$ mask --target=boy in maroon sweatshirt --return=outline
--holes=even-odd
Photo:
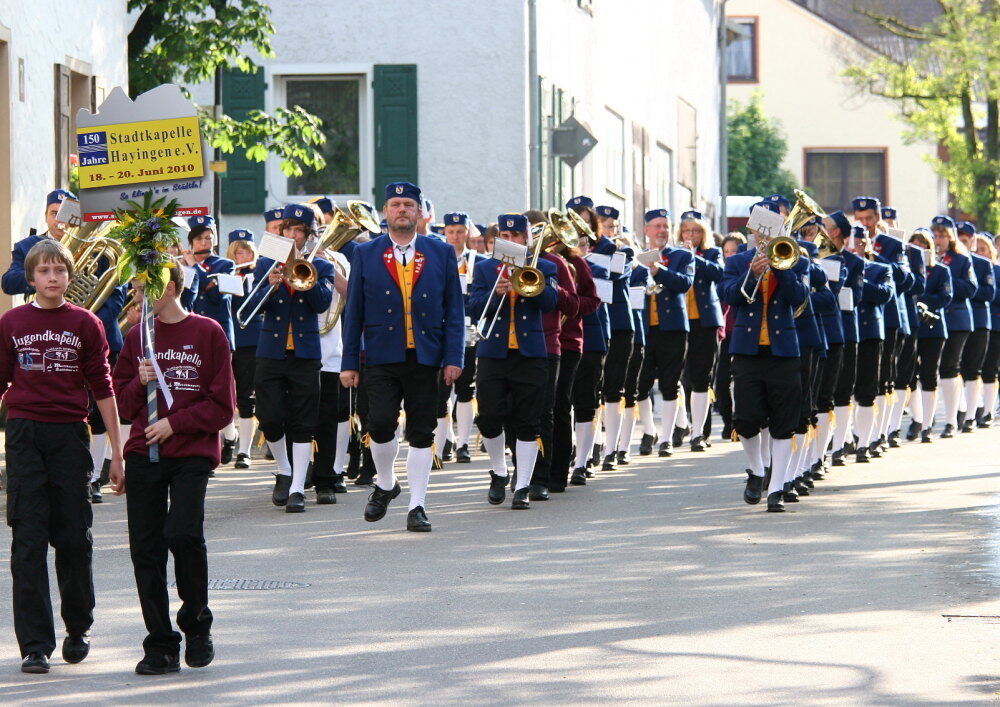
[[[70,252],[56,240],[46,239],[31,247],[24,260],[26,278],[36,292],[34,301],[10,310],[0,318],[0,391],[7,405],[6,450],[7,480],[7,521],[12,529],[11,565],[15,632],[23,659],[21,670],[28,673],[47,673],[55,639],[47,569],[47,545],[53,545],[62,616],[68,631],[61,650],[65,661],[77,664],[88,655],[95,602],[92,575],[92,510],[88,499],[93,462],[89,449],[89,387],[107,429],[113,450],[119,449],[118,422],[107,359],[108,346],[102,324],[95,314],[65,301],[64,294],[73,275],[73,261]],[[122,458],[116,452],[109,469],[112,486],[119,492],[122,481]]]
[[[158,379],[153,363],[141,356],[140,325],[129,332],[114,371],[113,382],[121,415],[132,421],[131,432],[124,446],[129,540],[139,600],[148,634],[143,643],[144,656],[135,669],[138,674],[151,675],[179,671],[180,635],[171,625],[166,579],[168,551],[174,556],[176,585],[182,604],[177,616],[178,627],[185,635],[185,661],[189,667],[206,667],[215,656],[211,636],[212,614],[208,606],[207,554],[203,528],[206,487],[210,472],[220,463],[220,431],[232,421],[235,404],[235,387],[228,339],[219,324],[212,319],[186,312],[179,303],[184,281],[181,267],[171,268],[163,296],[151,304],[155,319],[153,338],[159,370],[158,421],[148,425],[145,384]],[[159,444],[159,462],[150,462],[148,445]],[[162,386],[172,394],[172,405],[168,408]],[[142,284],[132,281],[138,297],[142,296]]]

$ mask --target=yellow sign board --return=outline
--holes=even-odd
[[[77,129],[77,138],[79,157],[79,180],[81,189],[202,177],[204,173],[198,118],[193,116],[128,123],[124,123]]]

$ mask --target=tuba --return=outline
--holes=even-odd
[[[577,212],[572,209],[567,209],[565,213],[566,219],[577,233],[578,239],[586,238],[592,244],[597,242],[599,238],[587,223]]]
[[[73,229],[67,228],[60,241],[72,254],[74,265],[74,274],[64,297],[70,302],[94,313],[100,309],[117,286],[117,264],[123,253],[120,243],[104,235],[114,227],[114,222],[90,222]]]
[[[337,252],[347,243],[351,241],[364,231],[376,233],[380,232],[380,228],[371,215],[374,210],[367,202],[352,200],[347,203],[346,210],[337,207],[332,221],[325,231],[322,239],[316,250],[331,251]],[[336,305],[327,310],[325,320],[318,330],[321,336],[332,330],[336,325],[344,309],[346,296],[338,296]],[[335,259],[330,258],[330,262],[338,276],[347,278],[347,269]]]
[[[327,250],[339,250],[343,245],[352,240],[361,232],[365,230],[379,232],[379,227],[372,217],[365,202],[353,200],[348,202],[346,212],[337,207],[332,221],[326,228],[312,251],[307,258],[294,260],[286,265],[287,279],[289,286],[298,291],[307,291],[314,287],[318,278],[316,269],[312,262],[316,255]]]

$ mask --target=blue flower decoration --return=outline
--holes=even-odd
[[[146,225],[149,229],[149,230],[154,232],[159,231],[160,225],[159,219],[154,218],[147,221]]]

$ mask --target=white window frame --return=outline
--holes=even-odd
[[[654,141],[652,155],[653,169],[657,192],[651,204],[651,208],[666,208],[672,215],[675,211],[674,205],[675,201],[674,195],[675,177],[674,150],[662,141]]]
[[[273,64],[265,68],[265,80],[267,85],[265,107],[271,114],[278,107],[286,107],[286,89],[288,80],[352,78],[359,81],[359,194],[328,194],[332,199],[340,203],[355,199],[371,202],[374,162],[373,117],[374,113],[373,70],[372,65],[346,64]],[[301,195],[288,195],[288,179],[280,169],[280,158],[269,156],[266,163],[267,206],[295,201],[306,201],[321,194]]]
[[[626,121],[624,117],[609,106],[605,106],[605,110],[603,118],[608,126],[606,134],[611,135],[612,120],[620,121],[621,129],[617,139],[617,146],[619,146],[617,170],[618,185],[609,183],[609,178],[612,174],[612,145],[609,138],[605,151],[605,161],[603,178],[606,193],[624,203],[627,199],[628,183],[626,172],[625,158],[631,141],[626,141]]]

